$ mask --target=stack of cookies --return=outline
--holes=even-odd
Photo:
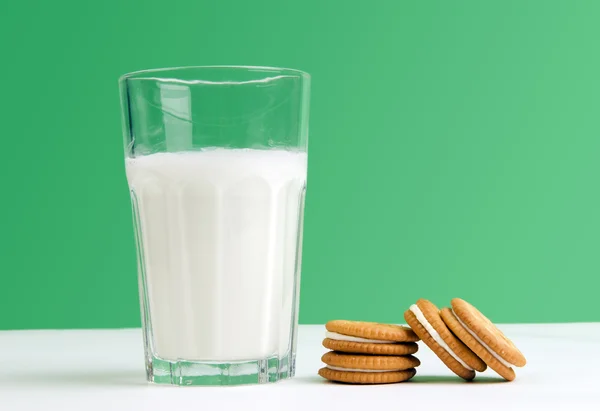
[[[323,346],[331,350],[322,356],[322,361],[327,365],[319,370],[319,375],[329,380],[348,383],[363,384],[376,384],[401,382],[411,379],[416,373],[415,367],[420,366],[420,361],[412,355],[418,351],[418,346],[415,342],[420,339],[410,328],[397,325],[341,320],[334,320],[326,324],[326,337],[323,341]]]
[[[478,310],[467,302],[458,298],[451,300],[451,308],[444,308],[440,311],[434,304],[427,300],[420,299],[405,312],[404,316],[406,321],[414,331],[423,341],[444,363],[453,372],[465,380],[472,380],[476,375],[475,371],[484,372],[488,366],[506,380],[513,381],[516,376],[512,366],[521,367],[526,364],[526,359],[513,343]]]

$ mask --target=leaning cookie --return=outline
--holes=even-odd
[[[466,380],[472,380],[475,376],[475,371],[485,371],[486,365],[479,357],[457,338],[452,333],[441,318],[438,308],[428,300],[420,299],[405,312],[404,317],[407,322],[415,332],[425,343],[444,363],[449,369],[462,378]]]
[[[360,384],[375,384],[394,383],[406,381],[412,378],[416,373],[415,367],[420,365],[419,360],[411,355],[405,356],[388,356],[358,355],[343,353],[329,352],[322,356],[322,360],[327,366],[320,369],[318,373],[324,378],[333,381]]]
[[[472,305],[462,299],[456,298],[451,301],[452,309],[444,308],[441,312],[442,319],[455,335],[459,338],[491,368],[508,381],[514,380],[516,376],[512,366],[523,367],[526,363],[526,359],[514,344],[500,330],[495,327],[491,321]]]

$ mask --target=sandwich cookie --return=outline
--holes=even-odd
[[[325,325],[327,332],[336,334],[329,334],[328,338],[353,342],[374,343],[379,343],[383,344],[388,343],[405,342],[416,342],[420,338],[408,327],[398,325],[369,322],[341,320],[334,320],[326,323]]]
[[[448,368],[460,377],[466,380],[472,380],[475,376],[475,371],[483,372],[486,368],[486,364],[472,351],[452,333],[441,318],[438,308],[428,300],[420,299],[404,313],[405,319],[414,331],[425,343],[444,363]]]
[[[455,335],[459,338],[491,368],[508,381],[513,381],[516,376],[512,366],[522,367],[527,363],[524,356],[518,349],[493,323],[471,304],[459,298],[454,298],[451,302],[452,309],[444,308],[441,312],[442,319]]]
[[[406,381],[413,377],[416,373],[415,367],[420,366],[420,361],[411,355],[403,356],[386,356],[364,355],[357,355],[345,353],[329,352],[322,356],[321,360],[326,364],[326,367],[320,369],[318,373],[324,378],[334,381],[359,384],[371,384],[394,383]]]
[[[366,322],[362,322],[341,320],[335,320],[327,323],[326,326],[327,331],[323,343],[324,347],[335,351],[355,353],[373,354],[380,355],[407,355],[416,353],[418,350],[418,345],[414,342],[418,340],[417,335],[409,328],[401,326]]]

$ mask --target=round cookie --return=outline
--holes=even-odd
[[[334,320],[326,323],[325,327],[328,331],[338,333],[343,335],[367,339],[384,341],[389,342],[415,342],[419,340],[418,336],[409,328],[404,326],[389,324],[383,324],[371,322],[340,320]]]
[[[502,358],[506,361],[518,367],[522,367],[526,365],[526,359],[510,339],[509,339],[486,317],[476,308],[468,302],[458,298],[454,298],[451,302],[452,308],[457,317],[472,331]]]
[[[397,383],[409,380],[416,374],[416,370],[413,368],[401,371],[385,372],[358,372],[334,370],[324,367],[319,370],[318,374],[324,378],[332,381],[356,384],[376,384]]]
[[[516,376],[511,366],[523,367],[526,363],[526,359],[518,349],[493,323],[471,304],[459,298],[451,300],[452,309],[447,308],[441,311],[445,322],[461,340],[483,359],[487,365],[508,381],[514,380]]]
[[[382,371],[399,371],[417,367],[420,365],[420,361],[415,357],[411,355],[403,356],[387,356],[365,355],[358,355],[346,353],[328,352],[323,355],[321,359],[326,365],[347,370],[357,371],[361,370]]]
[[[385,355],[407,355],[416,353],[418,350],[418,346],[415,342],[401,343],[394,343],[390,344],[386,343],[368,343],[338,340],[330,338],[325,338],[322,343],[324,347],[334,351],[343,352],[364,354]]]
[[[405,319],[415,332],[442,361],[448,368],[460,377],[466,380],[472,380],[475,376],[475,371],[485,371],[486,365],[479,357],[457,338],[451,332],[441,318],[438,308],[428,300],[421,299],[404,313]]]
[[[460,323],[451,309],[446,307],[441,310],[441,315],[443,320],[456,336],[475,352],[488,366],[506,380],[511,381],[515,379],[516,375],[514,371],[511,367],[506,367],[493,357],[491,353],[485,349],[482,345],[478,343],[475,339]]]

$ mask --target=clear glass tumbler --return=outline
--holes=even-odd
[[[304,201],[306,185],[310,77],[306,73],[291,69],[217,66],[149,70],[127,74],[120,79],[127,178],[130,190],[137,247],[139,285],[147,374],[150,382],[182,385],[230,385],[272,382],[294,376],[298,312]]]

